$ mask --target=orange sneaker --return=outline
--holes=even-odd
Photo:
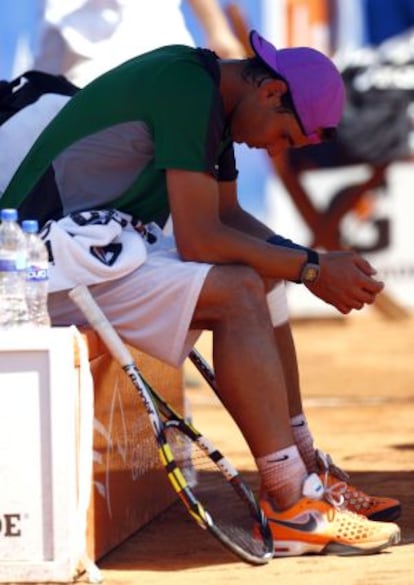
[[[297,556],[311,553],[316,554],[333,554],[345,556],[373,554],[400,542],[400,528],[393,523],[373,522],[363,516],[338,508],[333,495],[325,491],[323,484],[317,474],[311,474],[304,482],[303,497],[289,509],[281,511],[276,511],[269,500],[264,497],[261,501],[261,506],[269,521],[274,541],[274,557],[289,556]]]
[[[362,491],[357,489],[349,483],[349,475],[334,464],[330,456],[317,449],[316,454],[318,466],[318,473],[326,489],[342,496],[345,508],[352,512],[366,516],[369,520],[390,521],[394,521],[401,515],[401,503],[396,499],[385,497],[370,496]]]

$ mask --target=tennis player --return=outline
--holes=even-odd
[[[353,487],[328,457],[317,451],[303,411],[295,350],[289,324],[284,281],[296,282],[345,315],[372,303],[383,287],[370,263],[353,251],[322,252],[298,246],[276,234],[240,207],[237,194],[237,173],[233,143],[245,143],[251,148],[266,149],[272,157],[288,148],[298,148],[330,139],[341,118],[345,97],[342,78],[331,61],[313,48],[278,49],[253,30],[249,38],[256,57],[244,60],[220,60],[211,50],[176,45],[164,47],[129,60],[93,81],[72,98],[40,136],[12,179],[1,200],[2,207],[18,207],[21,218],[33,217],[44,223],[81,210],[114,208],[140,219],[148,228],[143,230],[148,256],[146,261],[132,273],[92,285],[91,293],[126,342],[175,366],[180,366],[203,329],[213,331],[213,360],[221,399],[247,440],[260,472],[262,505],[271,521],[275,540],[275,555],[299,555],[307,553],[367,554],[399,542],[399,527],[392,522],[401,511],[398,500],[372,497]],[[49,308],[54,325],[84,324],[83,317],[63,291],[49,295]],[[161,230],[171,213],[174,236],[164,234]]]

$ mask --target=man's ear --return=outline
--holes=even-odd
[[[260,95],[260,99],[264,101],[267,100],[271,100],[273,106],[280,106],[281,101],[281,97],[288,91],[288,86],[283,80],[279,79],[269,79],[264,80],[259,89]]]

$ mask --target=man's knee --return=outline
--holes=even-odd
[[[259,274],[248,266],[216,266],[212,268],[206,279],[205,284],[201,293],[195,316],[197,320],[212,318],[227,318],[248,312],[254,312],[263,309],[267,310],[265,286]]]

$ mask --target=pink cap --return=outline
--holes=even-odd
[[[251,31],[250,36],[250,43],[256,55],[272,70],[282,76],[287,83],[298,116],[305,134],[313,144],[320,142],[318,130],[325,128],[332,128],[337,126],[341,119],[345,103],[345,88],[341,75],[331,60],[317,50],[306,47],[297,47],[278,50],[255,31]]]

